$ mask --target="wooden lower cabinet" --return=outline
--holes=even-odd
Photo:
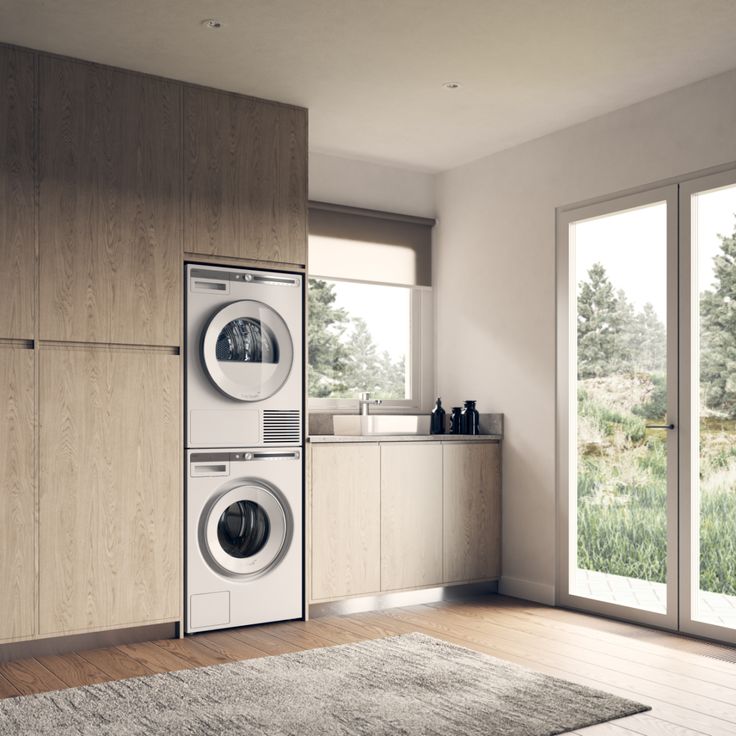
[[[86,631],[178,619],[180,614],[181,458],[179,357],[165,352],[100,348],[48,347],[40,351],[40,430],[39,605],[40,635]]]
[[[386,591],[442,584],[443,572],[442,538],[443,512],[442,445],[434,442],[412,443],[399,442],[381,445],[381,590]]]
[[[443,557],[444,581],[448,583],[492,579],[500,576],[500,523],[501,501],[500,474],[500,445],[480,443],[448,443],[443,445],[443,502],[444,508]]]
[[[500,576],[501,504],[500,444],[491,442],[404,441],[400,442],[311,444],[311,539],[310,602],[376,593],[496,579]]]
[[[311,600],[321,600],[379,592],[380,588],[380,452],[378,444],[313,445],[311,449]]]
[[[0,579],[2,586],[0,597],[0,641],[30,637],[35,633],[35,552],[34,427],[34,350],[10,348],[0,345],[0,484]]]

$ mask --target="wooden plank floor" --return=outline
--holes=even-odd
[[[183,640],[167,640],[0,663],[0,699],[85,684],[285,653],[418,631],[543,672],[650,704],[653,711],[575,732],[589,736],[625,736],[630,733],[654,736],[736,735],[736,664],[703,655],[704,645],[667,633],[498,596],[493,596],[468,602],[447,602],[352,615],[323,617],[307,622],[293,622],[200,634]]]

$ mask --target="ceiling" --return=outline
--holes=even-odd
[[[310,150],[395,164],[430,171],[444,170],[697,80],[736,67],[736,2],[732,0],[0,0],[0,40],[7,42],[305,106],[310,110]],[[223,21],[221,30],[206,30],[200,23],[207,17]],[[453,92],[441,86],[451,80],[463,85]]]

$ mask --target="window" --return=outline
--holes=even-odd
[[[308,392],[311,409],[355,409],[355,402],[361,392],[370,392],[372,397],[382,401],[382,407],[393,410],[426,408],[431,404],[433,387],[432,354],[431,231],[433,221],[316,203],[310,205],[309,261]]]

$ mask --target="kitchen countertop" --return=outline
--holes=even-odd
[[[475,435],[457,435],[446,434],[442,435],[309,435],[308,441],[314,443],[344,443],[367,442],[371,443],[398,442],[438,441],[451,442],[498,442],[502,439],[502,435],[495,434]]]

